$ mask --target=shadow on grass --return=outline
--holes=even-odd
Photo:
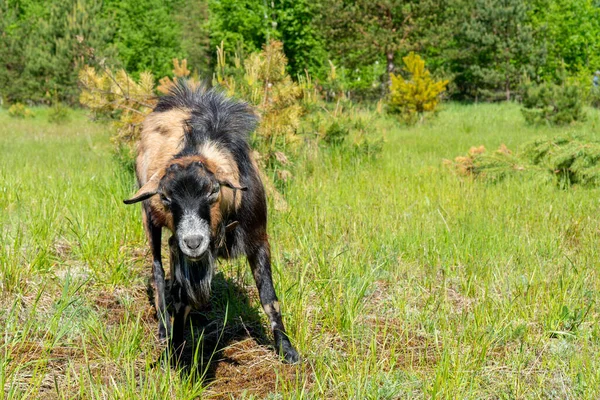
[[[171,364],[185,374],[192,374],[197,379],[201,379],[206,385],[216,379],[215,373],[218,365],[224,363],[235,366],[238,362],[225,354],[225,350],[231,345],[252,338],[258,345],[269,347],[271,351],[275,351],[263,325],[260,306],[252,306],[246,289],[233,279],[225,277],[221,271],[213,277],[210,301],[204,310],[192,310],[186,324],[185,335],[185,347],[175,352],[171,357],[166,348],[157,362],[164,363],[170,359]],[[149,280],[147,287],[149,302],[154,306],[154,288]],[[167,288],[170,283],[167,278]]]

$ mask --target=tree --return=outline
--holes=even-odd
[[[325,48],[326,44],[321,31],[316,22],[322,10],[321,2],[305,0],[278,0],[273,3],[276,9],[277,29],[280,39],[284,45],[284,52],[289,61],[288,69],[292,76],[297,76],[307,70],[311,75],[324,76],[324,68],[327,61],[327,52]]]
[[[210,42],[213,50],[223,42],[226,48],[235,48],[242,57],[249,53],[260,50],[262,45],[270,39],[277,37],[274,9],[268,5],[266,1],[260,0],[209,0],[210,20],[209,26],[211,35]]]
[[[587,0],[533,0],[530,12],[532,23],[536,31],[538,40],[544,43],[547,48],[547,60],[539,73],[546,79],[556,79],[563,68],[570,74],[582,73],[587,74],[600,68],[600,8],[597,1]]]
[[[99,55],[110,54],[111,48],[106,43],[112,28],[100,21],[99,15],[102,4],[100,0],[57,0],[49,4],[41,0],[21,0],[1,3],[0,7],[2,32],[0,36],[0,81],[1,93],[9,102],[31,100],[38,102],[48,100],[47,94],[54,91],[58,92],[60,99],[73,103],[77,96],[77,70],[86,62],[90,54],[85,49],[96,48]]]
[[[441,12],[445,2],[408,0],[360,0],[356,1],[338,0],[324,0],[325,8],[322,16],[325,33],[332,52],[344,65],[352,68],[358,65],[370,64],[379,59],[385,59],[388,74],[395,71],[396,56],[407,54],[411,50],[419,51],[424,39],[419,35],[427,30],[431,18]]]
[[[389,105],[390,111],[400,114],[401,118],[408,123],[413,123],[422,118],[427,113],[435,112],[440,100],[441,95],[445,90],[449,82],[446,80],[441,80],[437,81],[432,78],[430,72],[426,69],[424,60],[418,55],[412,52],[403,59],[408,78],[406,80],[400,75],[391,74],[391,84],[389,100]]]
[[[130,0],[104,0],[102,12],[105,23],[116,26],[115,34],[108,40],[116,49],[118,53],[118,64],[135,77],[139,77],[140,73],[144,71],[150,71],[156,76],[171,75],[172,58],[185,58],[181,43],[181,29],[174,19],[176,0],[148,0],[144,1]]]
[[[521,0],[456,0],[453,9],[457,11],[454,32],[455,48],[450,56],[455,74],[454,82],[460,94],[464,97],[484,98],[494,100],[501,98],[511,100],[511,94],[518,85],[523,74],[532,75],[536,56],[541,54],[534,40],[533,33],[528,16],[528,5]]]
[[[202,77],[207,79],[210,75],[211,62],[214,51],[210,44],[209,14],[208,0],[191,0],[185,1],[181,0],[176,8],[175,17],[175,22],[179,25],[181,34],[181,47],[189,64]]]

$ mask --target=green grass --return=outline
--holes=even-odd
[[[600,394],[600,354],[598,242],[600,221],[600,190],[574,187],[566,190],[515,177],[494,185],[456,176],[441,164],[480,144],[491,150],[503,143],[512,149],[535,137],[550,137],[563,132],[581,133],[599,139],[600,116],[590,110],[587,122],[565,128],[527,127],[516,105],[447,105],[435,120],[410,128],[366,112],[357,113],[371,130],[386,137],[383,153],[375,160],[326,149],[310,152],[294,166],[294,180],[285,190],[288,212],[271,211],[269,224],[274,260],[274,277],[289,332],[305,361],[299,366],[283,366],[268,347],[267,325],[245,263],[221,263],[211,310],[202,314],[214,323],[197,354],[192,373],[181,373],[158,363],[162,350],[155,337],[156,323],[146,292],[150,266],[138,207],[125,207],[121,201],[133,192],[134,180],[112,156],[108,127],[86,121],[82,113],[73,112],[71,122],[58,126],[46,123],[45,110],[35,109],[34,120],[16,120],[0,110],[0,328],[0,383],[5,389],[1,398],[183,398],[205,397],[382,399],[403,398],[598,398]]]

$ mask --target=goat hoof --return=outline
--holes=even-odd
[[[301,360],[299,355],[297,351],[290,345],[292,344],[286,344],[288,345],[283,345],[282,348],[281,354],[283,358],[284,363],[289,364],[295,364],[299,362]]]
[[[166,327],[159,327],[158,334],[158,339],[161,344],[166,344],[170,335],[168,334],[166,329],[164,328]]]

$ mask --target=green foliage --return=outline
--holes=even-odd
[[[402,1],[378,0],[373,1],[365,0],[354,1],[334,0],[325,0],[324,5],[324,11],[321,15],[321,22],[332,53],[337,61],[346,66],[353,69],[357,67],[368,65],[383,59],[387,68],[386,73],[394,72],[395,57],[399,54],[405,54],[419,46],[420,38],[420,33],[428,26],[427,21],[428,15],[435,14],[434,10],[439,11],[438,2],[428,1],[400,0]]]
[[[211,74],[211,62],[214,53],[214,49],[211,45],[210,40],[210,31],[209,24],[210,12],[207,0],[188,0],[179,2],[175,9],[174,19],[178,26],[181,33],[181,49],[195,74],[202,77],[209,77]]]
[[[182,41],[189,48],[197,45],[188,45],[190,40],[194,40],[189,20],[175,21],[176,0],[152,0],[148,2],[107,0],[60,0],[49,2],[41,0],[0,1],[0,90],[0,94],[7,102],[30,100],[36,102],[47,102],[47,93],[57,92],[60,100],[74,105],[78,97],[78,71],[85,65],[114,65],[123,67],[137,79],[144,70],[149,70],[158,76],[170,75],[171,59],[183,56]],[[181,27],[185,27],[187,35],[183,35]],[[202,57],[194,53],[198,59]]]
[[[391,74],[391,85],[389,101],[389,108],[391,112],[398,113],[405,122],[412,123],[423,117],[425,113],[434,113],[440,101],[441,94],[445,91],[448,84],[447,80],[435,81],[431,76],[430,72],[426,69],[424,60],[418,55],[411,52],[409,55],[403,58],[407,75],[406,79],[399,75]]]
[[[600,9],[597,2],[590,0],[533,0],[530,15],[539,41],[542,42],[547,51],[546,59],[539,72],[544,79],[551,80],[557,78],[557,72],[561,72],[564,67],[569,74],[575,75],[583,72],[589,76],[600,66]]]
[[[320,13],[324,12],[321,1],[299,0],[277,0],[272,3],[275,7],[277,38],[284,43],[284,51],[289,61],[287,69],[292,77],[305,75],[305,70],[312,76],[321,77],[326,67],[326,61],[328,56],[327,47],[321,28],[318,24],[318,20]]]
[[[48,114],[48,118],[49,122],[57,124],[64,124],[69,122],[70,120],[69,108],[61,102],[55,102],[52,106]]]
[[[575,185],[587,187],[600,187],[600,142],[583,136],[571,135],[561,135],[550,139],[539,139],[526,144],[523,148],[523,154],[532,164],[543,168],[555,177],[557,185],[564,187]]]
[[[69,108],[66,106],[59,100],[57,92],[55,91],[54,97],[52,102],[52,106],[48,114],[48,118],[49,122],[57,124],[64,124],[70,121],[70,117]]]
[[[64,0],[48,2],[41,0],[26,0],[18,2],[10,1],[0,2],[0,66],[0,95],[9,102],[30,100],[37,102],[46,102],[46,94],[57,90],[61,100],[74,103],[77,96],[77,70],[90,60],[88,49],[94,48],[98,57],[112,54],[113,49],[107,41],[115,25],[106,23],[100,16],[102,4],[101,0]]]
[[[491,182],[499,182],[508,177],[519,175],[540,183],[552,183],[561,188],[569,188],[576,185],[589,188],[600,187],[600,142],[583,136],[571,135],[560,135],[553,138],[537,139],[524,144],[515,154],[503,145],[499,149],[492,153],[487,152],[484,146],[472,147],[466,156],[456,157],[453,161],[445,160],[445,163],[460,175],[471,176]]]
[[[235,96],[243,99],[254,105],[261,118],[261,122],[255,134],[255,147],[266,156],[276,150],[282,150],[293,147],[299,140],[296,134],[300,121],[300,117],[304,111],[302,101],[304,97],[302,88],[292,80],[286,70],[287,59],[283,51],[283,44],[278,41],[271,41],[263,47],[261,52],[252,53],[243,63],[239,56],[235,57],[233,66],[227,65],[224,47],[219,48],[217,71],[214,83],[226,89],[229,95]]]
[[[590,90],[589,95],[589,102],[592,107],[596,108],[600,108],[600,87],[593,86]]]
[[[227,49],[234,48],[239,56],[244,58],[251,53],[260,50],[263,44],[273,38],[277,38],[276,23],[273,17],[274,11],[270,6],[274,3],[258,0],[209,0],[210,20],[209,25],[211,49],[224,44]]]
[[[434,74],[452,81],[448,88],[448,96],[461,99],[490,101],[521,98],[522,81],[554,81],[564,66],[570,77],[576,77],[580,83],[589,83],[591,73],[600,67],[600,10],[593,0],[443,0],[362,0],[358,1],[338,0],[299,1],[229,0],[151,0],[144,2],[133,0],[12,0],[0,2],[0,94],[7,103],[21,102],[48,103],[46,94],[57,91],[61,101],[73,106],[77,98],[77,71],[84,65],[124,69],[136,80],[143,71],[151,71],[156,77],[171,76],[171,60],[187,58],[192,75],[205,80],[214,73],[217,62],[214,50],[222,42],[243,60],[272,40],[281,40],[288,62],[286,69],[292,79],[298,81],[308,74],[327,100],[378,100],[386,97],[391,84],[390,73],[396,73],[402,57],[413,51],[423,56]],[[330,80],[331,62],[336,66],[336,80]]]
[[[527,121],[532,124],[541,123],[548,123],[556,125],[562,125],[569,124],[576,121],[581,121],[585,119],[585,114],[583,108],[583,93],[579,86],[567,83],[559,84],[544,82],[536,85],[532,84],[528,85],[523,95],[523,105],[522,112]]]
[[[514,91],[518,88],[523,76],[534,75],[536,63],[542,62],[543,48],[535,41],[528,14],[529,8],[528,3],[521,0],[456,0],[454,23],[455,49],[450,53],[454,82],[458,96],[489,100],[510,100]]]
[[[156,104],[155,83],[153,75],[149,72],[141,73],[138,82],[123,70],[114,71],[107,69],[98,73],[94,67],[86,66],[80,71],[79,76],[81,87],[80,103],[95,112],[107,114],[112,117],[115,134],[110,138],[115,145],[120,159],[130,163],[134,158],[135,144],[140,136],[142,123],[146,115],[150,113]]]
[[[324,145],[319,147],[332,149],[334,153],[342,155],[349,159],[355,160],[362,159],[376,159],[383,150],[384,140],[382,135],[373,125],[375,119],[374,115],[378,115],[382,113],[367,112],[363,109],[349,102],[345,107],[339,100],[335,105],[329,104],[321,109],[310,114],[304,119],[301,133],[306,136],[315,137],[319,140],[313,143]],[[306,140],[307,147],[311,148]]]
[[[14,118],[30,118],[34,117],[34,115],[32,111],[23,104],[21,103],[16,103],[12,105],[11,105],[8,110],[8,115]]]
[[[336,120],[333,121],[326,129],[322,139],[326,143],[330,145],[340,145],[345,141],[349,134],[349,129],[343,125],[343,124]]]
[[[144,71],[148,71],[157,76],[169,76],[173,58],[185,58],[181,45],[181,27],[175,22],[174,11],[176,2],[172,0],[150,0],[142,2],[133,0],[105,0],[102,12],[103,18],[118,27],[110,41],[115,47],[118,53],[119,66],[126,70],[136,78]]]

